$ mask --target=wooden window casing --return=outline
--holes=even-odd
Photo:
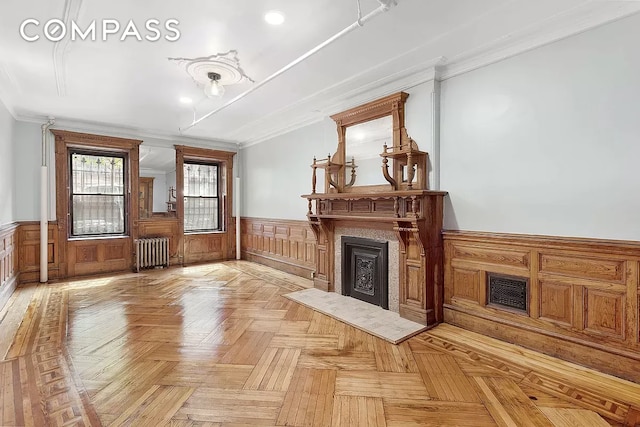
[[[138,195],[139,157],[139,146],[143,141],[138,140],[60,130],[50,130],[55,136],[56,209],[58,250],[56,254],[58,261],[57,277],[61,278],[93,274],[117,272],[130,270],[133,265],[133,242],[138,236],[139,199]],[[124,186],[125,212],[124,233],[100,235],[74,235],[72,226],[71,189],[71,152],[91,153],[91,155],[116,156],[125,158]]]

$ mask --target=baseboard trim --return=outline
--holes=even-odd
[[[635,368],[640,360],[640,354],[607,347],[606,348],[590,342],[575,340],[563,335],[559,335],[528,326],[504,321],[494,318],[488,318],[475,314],[471,314],[449,305],[445,305],[444,312],[444,322],[474,332],[485,335],[569,361],[593,368],[605,373],[635,382],[640,384],[640,373]]]
[[[268,266],[284,272],[292,274],[307,279],[311,279],[311,275],[314,271],[314,268],[297,264],[256,253],[243,250],[241,253],[241,258],[245,260]]]

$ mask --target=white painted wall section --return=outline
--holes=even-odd
[[[299,196],[311,193],[312,162],[315,155],[319,159],[326,158],[329,153],[335,153],[338,143],[336,124],[329,117],[322,121],[241,150],[241,168],[243,181],[243,204],[242,215],[248,217],[305,220],[307,211],[307,201]],[[410,95],[406,103],[405,123],[409,136],[414,139],[422,150],[432,153],[434,149],[432,115],[432,94],[435,86],[432,80],[404,90]],[[434,182],[437,174],[433,167],[436,163],[430,158],[429,181]],[[322,171],[318,170],[318,191],[323,191],[324,179]],[[383,148],[381,144],[376,155],[382,152]],[[381,169],[382,161],[380,157],[379,164]]]
[[[39,196],[41,156],[41,123],[26,122],[18,121],[15,125],[15,129],[13,138],[14,182],[15,199],[14,220],[19,221],[34,221],[39,219],[39,210],[40,200]],[[198,144],[192,144],[187,140],[179,140],[173,141],[141,136],[133,135],[124,130],[117,127],[102,127],[94,129],[61,122],[54,127],[72,131],[91,133],[143,140],[143,144],[154,147],[171,147],[175,144],[197,146],[232,151],[237,150],[235,145],[213,141],[208,142],[201,139]],[[49,220],[55,220],[56,213],[55,198],[55,139],[50,133],[49,138],[49,199],[50,203],[49,214]],[[164,204],[161,211],[166,211],[166,199],[165,190],[157,189],[159,198],[156,199],[156,189],[154,186],[154,205],[158,203],[157,208],[160,209],[160,203]],[[164,177],[170,182],[175,182],[175,170]]]
[[[15,220],[15,214],[14,210],[15,202],[13,153],[15,136],[14,138],[15,120],[0,100],[0,227]]]
[[[319,159],[335,152],[337,145],[337,136],[335,124],[330,118],[323,121],[289,133],[266,142],[251,146],[241,150],[240,167],[243,193],[241,205],[242,216],[301,220],[306,219],[307,201],[299,196],[311,193],[312,162],[315,155]],[[324,181],[318,177],[318,189],[323,188]]]
[[[640,240],[640,168],[640,56],[637,42],[640,38],[640,15],[625,19],[442,82],[441,163],[442,189],[450,192],[445,215],[445,228],[452,229],[632,240]]]

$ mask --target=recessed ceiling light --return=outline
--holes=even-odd
[[[283,13],[279,11],[273,10],[274,11],[270,11],[265,14],[264,18],[266,22],[272,25],[280,25],[284,22],[285,18],[284,14]]]
[[[193,100],[191,98],[187,97],[180,97],[179,102],[186,105],[192,104]]]

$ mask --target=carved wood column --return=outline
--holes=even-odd
[[[318,219],[319,220],[310,220],[310,226],[316,238],[316,269],[313,280],[315,288],[330,292],[334,291],[334,237],[334,222],[330,221]]]

